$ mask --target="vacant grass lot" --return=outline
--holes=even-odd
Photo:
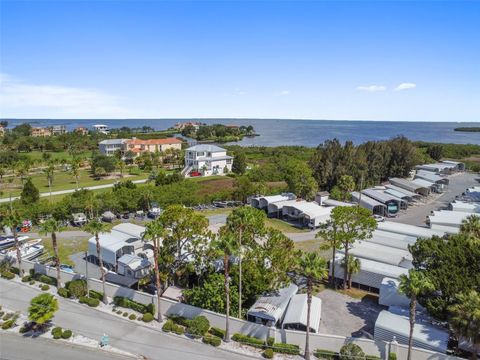
[[[57,241],[59,245],[58,247],[60,261],[62,264],[75,265],[70,259],[70,255],[75,254],[79,252],[83,252],[87,251],[88,247],[88,241],[89,237],[81,236],[70,236],[67,238],[59,238]],[[42,243],[45,247],[45,252],[52,256],[54,254],[52,245],[51,238],[47,236],[42,236],[43,241]]]
[[[272,218],[268,218],[266,221],[266,225],[273,228],[278,230],[284,233],[300,233],[309,232],[309,230],[296,227],[286,222],[279,219]]]
[[[50,154],[50,159],[53,160],[57,160],[59,161],[64,160],[69,161],[73,159],[73,157],[69,152],[65,151],[63,152],[47,152],[45,153]],[[41,151],[33,151],[26,153],[21,153],[27,156],[28,158],[34,162],[34,166],[36,161],[41,161],[43,156]],[[84,152],[77,153],[76,152],[75,157],[80,158],[86,158],[91,156],[92,152],[90,151],[86,151]]]

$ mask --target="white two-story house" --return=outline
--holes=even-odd
[[[126,152],[127,148],[127,141],[129,140],[123,139],[107,139],[100,142],[99,143],[99,152],[102,154],[109,156],[113,156],[116,152],[117,151],[121,151],[122,155]]]
[[[185,176],[201,176],[224,175],[232,170],[233,157],[227,155],[226,150],[215,145],[205,144],[199,144],[186,149],[185,158],[185,167],[182,173]]]

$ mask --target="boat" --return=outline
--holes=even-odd
[[[37,257],[43,253],[44,246],[40,244],[41,239],[35,239],[37,240],[32,240],[25,243],[20,246],[20,255],[23,260],[29,260]],[[8,258],[16,258],[17,252],[15,248],[10,248],[0,252]]]
[[[15,245],[15,240],[13,236],[0,236],[0,250],[6,249]],[[23,242],[30,238],[27,236],[18,236],[18,240],[19,242]]]

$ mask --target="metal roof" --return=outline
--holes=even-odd
[[[283,321],[282,322],[282,327],[291,324],[300,324],[306,327],[307,325],[307,314],[308,310],[307,303],[307,294],[296,294],[290,301]],[[319,329],[320,324],[322,300],[316,296],[312,296],[310,318],[310,328],[317,334]]]
[[[105,139],[107,140],[103,140],[98,144],[107,145],[120,145],[126,142],[126,139]]]
[[[149,261],[147,259],[139,257],[139,256],[131,254],[126,254],[122,256],[117,260],[117,264],[122,264],[127,266],[133,270],[135,271],[136,270],[142,268],[148,267],[151,265]]]
[[[322,204],[328,206],[355,206],[355,204],[339,201],[332,199],[327,199],[322,201]]]
[[[361,272],[368,272],[378,274],[384,277],[392,277],[397,279],[403,274],[408,274],[408,269],[397,266],[379,262],[372,260],[360,258],[361,268]],[[344,254],[336,254],[336,263],[341,263],[342,259],[344,258]],[[338,272],[336,270],[336,277]]]
[[[412,225],[401,223],[389,221],[384,221],[377,224],[377,229],[385,231],[390,232],[418,237],[426,237],[428,238],[434,236],[432,235],[443,236],[445,232],[431,230],[429,228]]]
[[[286,201],[282,201],[271,203],[268,206],[268,211],[270,212],[277,211],[281,210],[284,206],[289,206],[289,205],[297,202],[297,200],[284,200]]]
[[[415,244],[417,237],[413,236],[395,233],[376,229],[373,231],[372,236],[368,241],[372,243],[388,246],[399,249],[408,250],[408,246]]]
[[[282,318],[290,300],[298,291],[298,287],[294,284],[290,284],[289,286],[263,295],[259,297],[252,307],[248,311],[247,315],[261,318],[276,323]]]
[[[327,216],[331,213],[332,209],[331,207],[325,207],[321,206],[314,202],[300,201],[296,201],[293,203],[284,206],[292,207],[296,209],[305,215],[312,219],[318,217]]]
[[[404,188],[410,191],[414,192],[420,189],[424,188],[430,190],[431,184],[427,186],[418,184],[403,178],[390,178],[389,180],[392,184],[402,188]]]
[[[394,189],[388,188],[385,191],[385,193],[391,195],[396,198],[404,200],[402,199],[406,198],[411,198],[411,196],[407,195],[404,193]]]
[[[370,210],[373,210],[375,207],[380,206],[385,208],[387,206],[386,205],[378,201],[367,196],[362,196],[361,199],[360,198],[360,193],[356,192],[352,192],[351,194],[354,200],[358,202],[359,198],[360,200],[360,207],[361,206]]]
[[[418,178],[433,182],[449,182],[447,181],[449,180],[444,177],[431,173],[423,171],[417,171],[415,178]]]
[[[107,233],[100,233],[99,238],[100,248],[113,252],[115,252],[123,247],[129,243],[133,242],[138,241],[138,238],[116,231],[112,231]],[[89,239],[89,243],[96,244],[96,240],[94,236]]]
[[[374,336],[375,340],[391,341],[395,335],[397,341],[402,344],[407,344],[409,336],[410,326],[408,315],[403,315],[395,314],[389,311],[384,310],[380,312],[375,324]],[[448,346],[449,334],[447,330],[434,326],[423,319],[417,318],[413,332],[413,346],[422,348],[433,351],[445,353]]]
[[[397,203],[402,201],[402,200],[382,191],[383,190],[368,189],[364,189],[366,190],[362,190],[362,194],[366,195],[369,197],[373,198],[373,199],[385,204],[392,201],[397,202]]]
[[[411,263],[413,259],[409,251],[370,242],[368,241],[358,241],[353,244],[349,250],[349,254],[361,259],[366,259],[383,263],[406,268],[409,268],[413,267]],[[344,253],[344,249],[340,249],[338,253]]]
[[[145,231],[145,227],[141,226],[131,223],[122,223],[113,227],[112,230],[114,230],[133,237],[142,238],[143,234]]]
[[[401,193],[406,194],[404,195],[414,198],[418,198],[422,196],[414,192],[410,191],[406,189],[401,188],[401,187],[389,184],[385,186],[388,189],[394,190]]]
[[[434,224],[446,226],[460,227],[463,221],[467,219],[467,217],[477,214],[467,212],[457,211],[443,210],[438,211],[433,211],[432,214],[428,216],[429,221],[431,226]]]
[[[427,188],[431,188],[433,187],[435,183],[427,180],[416,178],[413,180],[412,181],[413,183],[419,185],[421,187]]]
[[[480,203],[466,202],[456,200],[449,204],[449,209],[453,211],[465,212],[472,213],[480,213]]]
[[[206,152],[214,152],[212,153],[219,152],[226,152],[227,150],[215,145],[209,144],[201,144],[197,145],[187,148],[186,151]]]

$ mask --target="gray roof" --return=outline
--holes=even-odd
[[[218,146],[209,144],[199,144],[201,145],[196,145],[186,149],[187,151],[206,152],[226,152],[226,149],[224,149]]]
[[[402,188],[398,186],[388,184],[386,187],[387,189],[391,189],[397,191],[406,195],[407,196],[414,198],[418,198],[422,196],[418,194],[408,190]]]
[[[123,139],[107,139],[100,142],[99,143],[99,144],[104,145],[113,145],[122,144],[127,140]]]
[[[307,325],[307,294],[296,294],[290,301],[289,305],[284,318],[282,322],[282,327],[291,324],[300,324],[306,327]],[[316,296],[312,296],[311,303],[310,324],[310,328],[317,334],[320,326],[322,300]]]
[[[407,195],[404,193],[400,191],[394,189],[388,188],[385,191],[385,193],[389,194],[397,198],[402,199],[407,198],[411,198],[411,196]]]
[[[394,185],[404,188],[410,191],[414,192],[422,188],[424,188],[430,190],[431,186],[423,184],[415,183],[409,180],[401,178],[389,178],[390,182]]]
[[[130,236],[138,238],[142,238],[143,234],[145,231],[145,227],[141,226],[131,223],[122,223],[113,227],[112,230],[114,230]]]
[[[386,203],[392,201],[398,202],[402,200],[385,192],[381,190],[369,189],[364,189],[366,190],[362,190],[362,194],[366,195],[369,197],[373,198],[373,199],[385,204]]]
[[[248,315],[253,316],[277,323],[282,318],[290,300],[298,291],[298,287],[294,284],[291,284],[287,287],[262,295],[248,311]]]
[[[386,207],[386,205],[382,203],[367,196],[362,196],[360,201],[360,205],[365,208],[371,210],[378,206],[385,207]],[[352,192],[351,194],[354,201],[358,202],[360,198],[360,193],[356,192]]]

